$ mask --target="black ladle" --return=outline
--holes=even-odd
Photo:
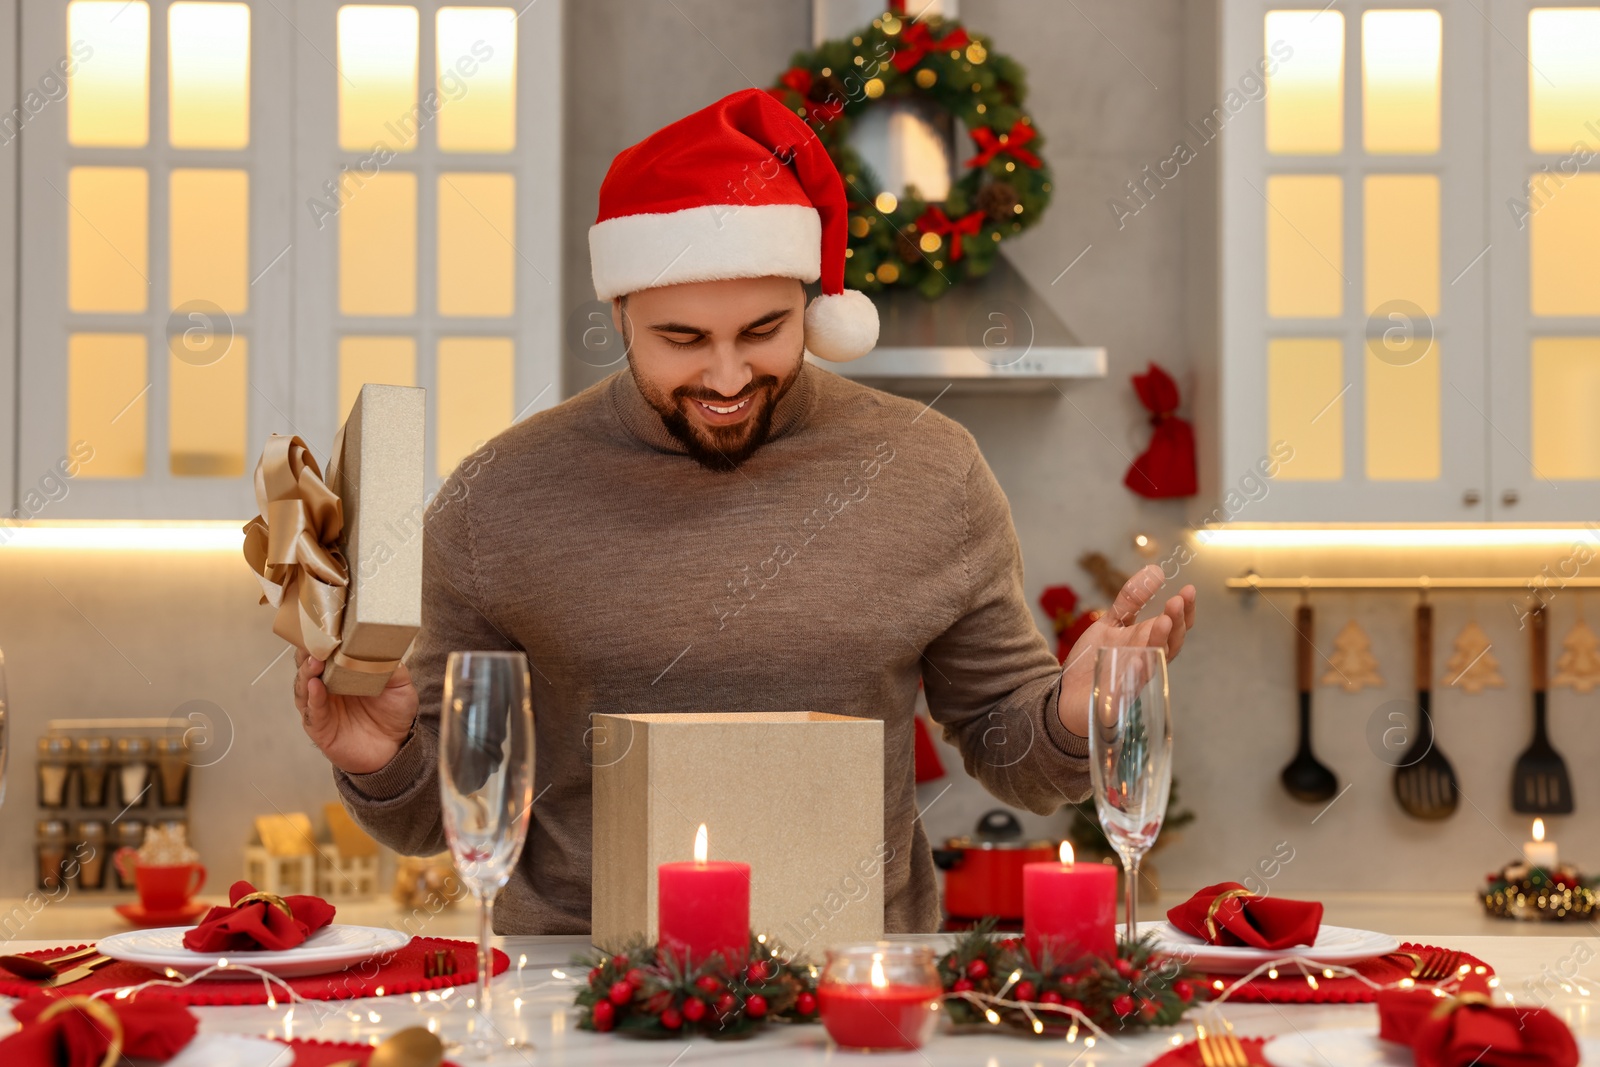
[[[1298,639],[1296,649],[1296,674],[1299,703],[1299,743],[1296,755],[1280,774],[1285,789],[1295,799],[1310,803],[1326,802],[1338,794],[1338,779],[1332,771],[1315,758],[1312,750],[1311,727],[1311,705],[1314,649],[1313,628],[1313,610],[1307,603],[1297,607],[1295,622]]]

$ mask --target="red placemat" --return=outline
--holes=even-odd
[[[279,1002],[288,999],[282,988],[285,983],[302,998],[312,1000],[338,1000],[372,996],[406,994],[475,983],[477,946],[473,942],[415,936],[409,944],[390,954],[379,955],[339,972],[272,982],[273,995]],[[236,1005],[268,1003],[268,986],[262,979],[206,979],[182,987],[152,986],[141,992],[140,996],[167,996],[189,1005]],[[62,994],[84,995],[107,989],[121,988],[164,977],[151,969],[120,960],[103,967],[89,977],[61,989]],[[455,974],[432,978],[424,977],[424,959],[429,952],[441,949],[453,951],[458,968]],[[38,984],[9,976],[0,979],[0,996],[24,997],[39,990]],[[506,954],[494,949],[492,974],[500,975],[510,964]],[[77,945],[26,953],[30,956],[49,957],[87,946]],[[248,953],[231,954],[236,961],[248,963]]]
[[[1234,990],[1228,997],[1231,1002],[1300,1003],[1366,1003],[1375,1000],[1375,990],[1355,977],[1325,978],[1313,967],[1317,985],[1313,988],[1297,968],[1280,968],[1280,978],[1271,979],[1263,975]],[[1391,986],[1410,976],[1412,962],[1385,956],[1353,964],[1352,968],[1368,980],[1381,986]],[[1239,976],[1204,975],[1199,980],[1213,997],[1237,981]],[[1399,950],[1427,956],[1453,950],[1405,942]],[[1460,963],[1484,968],[1485,975],[1493,976],[1494,970],[1477,957],[1462,952]],[[1416,985],[1423,986],[1438,984],[1418,980]]]
[[[1197,1042],[1189,1041],[1181,1046],[1171,1049],[1151,1062],[1147,1067],[1204,1067],[1204,1062],[1199,1052]],[[1261,1052],[1267,1039],[1261,1038],[1242,1037],[1238,1039],[1243,1047],[1251,1064],[1271,1066]],[[299,1067],[298,1059],[294,1067]]]
[[[355,1043],[329,1042],[312,1039],[293,1039],[286,1042],[276,1038],[294,1051],[293,1067],[325,1067],[353,1059],[365,1064],[373,1049],[372,1045]],[[441,1067],[456,1067],[454,1063],[446,1062]]]

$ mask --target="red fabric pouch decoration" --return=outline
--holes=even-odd
[[[1464,990],[1456,997],[1441,998],[1429,990],[1387,990],[1376,993],[1381,1039],[1410,1046],[1416,1067],[1575,1067],[1581,1058],[1571,1031],[1556,1015],[1546,1010],[1492,1005],[1482,985],[1473,988],[1464,983]]]
[[[261,950],[287,950],[300,945],[313,933],[332,922],[335,907],[319,897],[307,895],[294,895],[282,898],[258,893],[248,881],[239,880],[230,887],[229,895],[232,906],[214,906],[198,924],[184,935],[183,945],[192,951],[210,953]]]
[[[1224,882],[1201,890],[1187,901],[1167,911],[1167,918],[1177,929],[1219,946],[1241,946],[1264,949],[1275,949],[1314,944],[1323,915],[1322,903],[1258,897],[1236,882]]]
[[[171,1058],[194,1038],[199,1021],[184,1005],[161,997],[118,999],[113,998],[63,997],[40,993],[15,1004],[11,1012],[22,1028],[0,1041],[0,1062],[10,1067],[99,1067],[112,1047],[119,1049],[118,1063],[126,1062],[128,1058],[163,1062]]]
[[[1136,458],[1126,473],[1124,483],[1129,490],[1148,498],[1156,499],[1190,496],[1197,492],[1195,445],[1191,423],[1175,415],[1181,399],[1176,383],[1160,366],[1151,361],[1145,374],[1132,376],[1132,382],[1144,407],[1151,413],[1150,420],[1154,429],[1151,440],[1145,451]]]

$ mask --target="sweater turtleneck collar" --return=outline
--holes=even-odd
[[[608,391],[612,408],[625,431],[635,439],[657,451],[687,454],[687,448],[668,431],[659,414],[640,391],[630,368],[624,368],[614,376]],[[808,362],[803,362],[800,371],[792,385],[775,406],[767,441],[773,441],[803,426],[812,411],[817,394],[817,376],[820,372]]]

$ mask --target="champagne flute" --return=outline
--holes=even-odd
[[[1140,862],[1160,832],[1170,793],[1172,743],[1165,650],[1147,647],[1107,647],[1098,649],[1089,719],[1091,776],[1098,815],[1107,838],[1122,860],[1125,882],[1125,937],[1130,943],[1138,940],[1136,896]]]
[[[439,748],[443,825],[457,871],[479,904],[479,934],[476,1007],[481,1017],[477,1037],[467,1043],[468,1053],[486,1059],[515,1041],[492,1042],[483,1033],[491,1028],[489,979],[492,973],[492,912],[494,899],[515,868],[527,835],[533,792],[534,739],[527,660],[521,652],[460,651],[449,654],[444,682]]]

